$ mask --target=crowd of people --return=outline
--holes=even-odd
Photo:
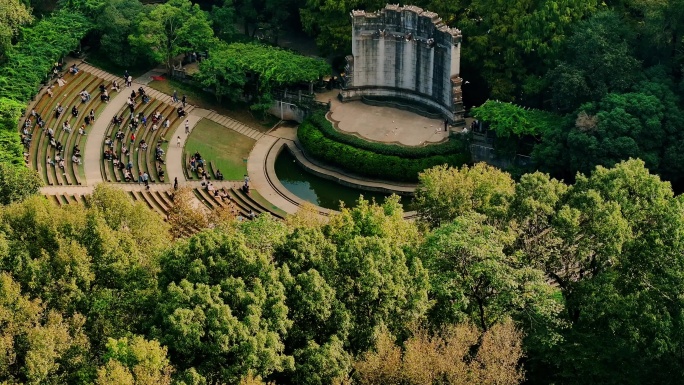
[[[132,91],[126,102],[128,111],[128,117],[123,114],[113,117],[111,123],[118,128],[113,137],[105,138],[104,160],[112,161],[115,168],[123,173],[125,182],[137,182],[149,189],[149,183],[152,179],[147,170],[139,170],[136,180],[133,174],[133,164],[131,160],[134,152],[147,152],[150,146],[144,138],[136,142],[138,132],[144,132],[149,126],[153,132],[162,127],[166,129],[170,128],[171,121],[169,117],[164,117],[160,111],[156,110],[147,117],[142,111],[135,113],[138,99],[144,105],[150,102],[150,97],[142,86]],[[166,140],[162,134],[155,144],[155,163],[157,177],[161,182],[165,182],[165,173],[163,168],[165,152],[161,146]],[[132,87],[132,82],[127,70],[124,76],[126,87]]]

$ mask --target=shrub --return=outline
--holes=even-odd
[[[468,162],[470,158],[469,153],[465,152],[445,155],[436,155],[419,158],[409,158],[378,153],[333,140],[325,136],[312,121],[312,119],[307,119],[298,127],[298,138],[309,154],[316,158],[333,165],[338,166],[360,175],[397,181],[414,182],[418,181],[418,173],[425,169],[444,164],[456,167],[460,166]]]
[[[428,157],[438,155],[451,155],[459,153],[464,153],[468,151],[468,146],[466,140],[459,138],[450,138],[447,142],[420,147],[410,147],[383,143],[371,142],[352,135],[341,132],[334,128],[331,122],[326,119],[324,111],[315,111],[309,118],[310,122],[326,137],[336,142],[347,144],[356,148],[370,151],[378,154],[398,156],[398,157],[415,159]]]

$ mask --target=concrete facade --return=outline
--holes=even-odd
[[[365,96],[397,98],[424,105],[430,109],[439,111],[453,124],[463,124],[464,112],[462,101],[460,70],[460,53],[462,38],[460,30],[447,27],[435,13],[426,11],[414,6],[389,5],[377,12],[354,11],[350,14],[352,18],[352,55],[347,56],[347,63],[344,87],[340,95],[343,101],[361,99]]]

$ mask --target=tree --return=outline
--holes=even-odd
[[[145,58],[146,53],[141,51],[138,47],[132,46],[129,40],[129,35],[133,34],[137,26],[137,20],[150,9],[146,9],[139,0],[115,0],[107,2],[103,9],[101,16],[97,18],[98,28],[102,33],[100,40],[100,51],[103,56],[107,57],[116,64],[123,67],[139,64],[142,58]]]
[[[551,85],[552,105],[558,111],[566,113],[575,110],[584,103],[600,101],[607,93],[618,93],[628,91],[639,79],[639,70],[641,65],[634,55],[635,39],[633,29],[614,11],[607,11],[596,14],[584,21],[579,22],[573,29],[573,33],[567,42],[567,47],[560,63],[545,75]]]
[[[192,50],[205,50],[211,45],[214,38],[210,23],[205,12],[201,10],[198,4],[193,4],[188,0],[171,0],[166,3],[155,5],[149,13],[141,16],[135,33],[129,36],[131,45],[148,53],[151,60],[157,63],[164,63],[169,74],[175,62],[175,57],[180,54]]]
[[[490,129],[496,132],[497,136],[501,138],[507,138],[513,136],[540,136],[554,127],[559,124],[559,117],[543,111],[526,109],[509,103],[505,103],[489,100],[486,103],[471,110],[473,117],[488,124]]]
[[[157,313],[158,320],[153,334],[169,347],[169,352],[175,359],[175,366],[182,370],[194,368],[211,383],[237,381],[250,371],[264,376],[291,368],[293,364],[292,358],[284,354],[283,338],[291,326],[291,322],[287,317],[288,310],[285,304],[285,290],[279,279],[279,272],[266,256],[246,246],[244,236],[234,230],[217,229],[202,232],[186,240],[182,240],[163,254],[159,283],[162,290]]]
[[[225,41],[230,41],[231,39],[237,32],[235,27],[236,17],[236,12],[233,0],[224,0],[222,6],[212,6],[210,17],[214,31],[215,36]]]
[[[0,203],[5,205],[21,201],[29,197],[38,193],[43,184],[42,180],[36,171],[27,168],[23,166],[8,164],[4,163],[0,163]]]
[[[489,220],[496,220],[502,216],[514,191],[514,183],[510,175],[484,163],[478,163],[472,167],[464,166],[459,169],[442,166],[435,167],[424,171],[419,175],[420,185],[416,191],[415,204],[422,219],[434,227],[438,227],[442,223],[447,223],[460,215],[473,211],[487,215]]]
[[[433,335],[423,328],[413,328],[413,335],[404,342],[404,350],[397,346],[392,335],[385,330],[379,331],[376,337],[375,350],[364,353],[355,363],[356,375],[361,385],[368,385],[396,383],[415,385],[431,385],[435,383],[452,384],[502,384],[513,385],[521,383],[525,377],[517,362],[524,356],[521,344],[522,334],[510,320],[505,320],[483,334],[469,324],[448,325]]]
[[[511,235],[485,224],[485,216],[470,212],[459,217],[452,222],[444,224],[430,235],[421,249],[423,261],[430,272],[431,286],[430,298],[436,302],[430,312],[430,320],[437,325],[447,323],[474,322],[483,330],[487,330],[493,325],[508,317],[539,320],[552,318],[562,309],[561,305],[553,298],[556,290],[547,284],[542,271],[525,266],[518,253],[507,255],[503,249],[513,241]]]
[[[107,350],[104,356],[105,365],[98,368],[98,378],[96,383],[104,385],[114,383],[137,385],[149,385],[154,384],[171,385],[171,374],[173,370],[167,357],[167,349],[163,347],[156,341],[148,341],[139,335],[131,338],[109,339],[106,346]]]
[[[562,51],[563,45],[574,23],[592,14],[597,8],[599,1],[570,0],[560,3],[553,0],[544,0],[532,2],[522,2],[504,3],[494,0],[474,0],[462,3],[459,19],[455,20],[455,25],[463,30],[464,46],[469,48],[463,51],[465,64],[480,69],[491,91],[490,98],[506,101],[513,101],[531,96],[521,94],[521,85],[533,83],[535,78],[542,75]]]
[[[12,46],[12,41],[17,34],[21,26],[30,23],[33,19],[30,10],[18,0],[0,0],[0,9],[2,9],[2,13],[0,13],[0,58],[4,58],[6,51]]]

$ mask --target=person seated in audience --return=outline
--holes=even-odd
[[[141,142],[139,144],[139,149],[142,151],[146,151],[148,147],[147,142],[146,144],[145,140],[141,140]]]
[[[161,118],[161,115],[158,110],[156,110],[152,117],[152,121],[153,123],[157,123]]]
[[[53,95],[53,86],[49,86],[46,91],[49,97],[51,98]]]
[[[53,137],[51,138],[50,139],[50,146],[54,148],[56,147],[56,142],[54,137]]]
[[[45,122],[39,114],[36,119],[37,119],[37,121],[36,123],[38,127],[43,128],[45,124]]]
[[[132,170],[133,166],[133,164],[131,160],[129,159],[128,163],[126,165],[126,169],[130,171]]]
[[[158,143],[155,149],[156,156],[157,155],[164,155],[165,152],[164,151],[161,147],[161,145],[162,144]]]
[[[118,140],[122,140],[124,138],[124,134],[120,127],[115,135],[115,138]]]
[[[25,147],[29,147],[30,145],[31,139],[30,137],[26,135],[22,135],[21,140],[21,142]]]
[[[61,75],[58,76],[57,82],[58,86],[62,87],[63,86],[67,84],[67,81],[63,79],[63,76]]]
[[[78,133],[80,134],[78,135],[86,135],[85,126],[86,125],[82,125],[79,129]],[[86,124],[88,124],[89,118],[90,117],[86,116]]]
[[[119,157],[113,157],[113,163],[114,167],[117,167],[118,166],[120,162],[118,158]]]
[[[167,118],[164,122],[164,128],[167,129],[170,127],[170,120]]]
[[[165,164],[165,162],[162,156],[162,154],[158,153],[156,155],[156,161],[162,164]]]
[[[201,155],[197,150],[194,155],[193,155],[195,159],[199,161],[200,160],[202,159]]]
[[[207,191],[209,192],[213,192],[215,189],[214,185],[212,184],[214,183],[208,182],[207,185]]]
[[[108,103],[110,99],[108,93],[106,89],[100,94],[101,102]]]
[[[90,99],[90,95],[85,89],[79,94],[81,95],[82,103],[85,103],[89,101]]]
[[[110,161],[112,160],[112,154],[110,150],[108,148],[106,151],[105,149],[103,156],[105,160]]]
[[[63,113],[64,109],[61,105],[62,104],[58,103],[56,108],[55,109],[55,118],[58,119],[59,119],[60,115]]]
[[[137,95],[134,89],[133,91],[132,89],[131,93],[131,97],[130,95],[131,100],[135,101],[134,100],[136,99]]]
[[[86,117],[84,119],[86,125],[90,125],[91,124],[91,120],[90,116],[86,115]]]
[[[79,165],[81,164],[81,160],[80,157],[79,157],[74,154],[72,157],[72,162]]]
[[[112,84],[111,90],[116,92],[120,92],[120,88],[119,84],[117,80],[114,80]]]
[[[99,85],[99,89],[101,93],[104,93],[106,90],[106,85],[105,87],[104,83],[102,83]]]
[[[55,162],[53,161],[49,155],[48,154],[46,161],[47,165],[49,165],[54,167],[55,166]]]
[[[70,123],[68,121],[64,121],[66,122],[63,122],[63,130],[68,133],[71,133],[71,128],[72,130]]]
[[[196,171],[196,161],[194,157],[191,157],[190,162],[190,168],[192,172]]]
[[[111,146],[113,142],[111,138],[107,137],[106,137],[104,142],[105,146],[110,147],[111,147]]]
[[[178,107],[177,109],[177,113],[179,117],[185,117],[186,114],[183,108],[184,107]]]
[[[70,67],[69,72],[70,73],[75,75],[76,74],[77,74],[79,70],[76,64],[75,63]]]
[[[89,114],[91,122],[94,123],[95,119],[95,114],[94,109],[91,109],[90,113]]]
[[[78,144],[75,144],[72,150],[72,152],[76,155],[80,157],[80,149]]]
[[[121,148],[121,152],[122,152],[124,156],[129,156],[129,152],[128,148],[124,145],[123,144]]]
[[[62,141],[57,141],[55,145],[55,150],[56,148],[57,153],[61,153],[62,149],[63,151],[63,146],[61,142]]]
[[[216,179],[222,181],[224,177],[222,173],[221,173],[219,169],[217,169],[216,174]]]
[[[142,86],[138,88],[138,92],[139,94],[144,96],[146,93],[143,87]]]
[[[250,220],[255,218],[256,214],[251,210],[253,209],[249,209],[248,216],[248,217]]]
[[[128,182],[132,181],[132,176],[130,171],[128,170],[124,170],[124,179],[127,183]]]
[[[78,117],[79,112],[77,107],[75,106],[73,106],[71,112],[72,116],[74,117]]]
[[[118,169],[120,170],[124,170],[125,168],[124,162],[123,161],[119,161],[118,165],[117,166]]]
[[[62,170],[66,169],[65,168],[65,161],[64,159],[60,159],[58,163],[58,167]]]
[[[164,182],[165,174],[165,173],[162,167],[160,166],[158,166],[157,171],[157,173],[159,177],[161,182]]]

